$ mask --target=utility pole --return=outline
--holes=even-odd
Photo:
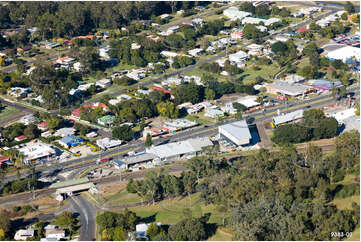
[[[119,182],[122,182],[122,172],[120,168],[119,178]]]

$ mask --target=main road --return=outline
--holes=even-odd
[[[269,108],[264,111],[255,112],[244,117],[251,117],[256,118],[256,122],[262,122],[271,118],[278,110],[281,112],[289,112],[290,109],[295,110],[299,108],[304,108],[308,103],[310,107],[321,107],[335,102],[332,98],[331,94],[326,95],[321,95],[314,98],[302,100],[302,101],[288,105],[277,106]],[[71,171],[76,169],[90,167],[96,164],[96,159],[99,159],[99,154],[96,154],[60,163],[47,166],[38,167],[37,170],[41,176],[47,176],[62,171]],[[171,142],[185,140],[190,138],[210,136],[217,133],[218,126],[227,123],[233,122],[235,119],[224,120],[226,121],[204,126],[200,126],[177,133],[169,138],[161,138],[153,141],[155,145],[167,142]],[[123,154],[133,150],[138,152],[145,149],[144,142],[137,140],[139,141],[132,141],[125,145],[108,150],[101,153],[101,157],[110,157],[119,158],[123,152]],[[4,183],[18,179],[16,175],[4,177],[3,181]],[[348,88],[348,92],[352,92],[359,93],[359,86]],[[23,172],[22,177],[30,176],[30,172]]]

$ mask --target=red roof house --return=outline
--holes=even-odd
[[[154,85],[151,89],[150,87],[150,91],[154,91],[154,90],[162,92],[166,94],[169,94],[173,99],[174,97],[170,91],[166,89],[155,86]]]
[[[26,139],[27,137],[24,135],[22,135],[17,137],[16,136],[15,141],[21,141]]]
[[[303,32],[307,32],[309,30],[303,27],[301,27],[299,28],[295,31],[299,33]]]
[[[9,162],[10,162],[10,157],[6,156],[4,156],[0,155],[0,165],[1,167],[4,163]]]
[[[85,113],[85,110],[80,108],[76,108],[78,109],[74,109],[71,114],[73,117],[80,118],[81,115],[84,111]]]
[[[46,130],[47,128],[48,123],[49,122],[45,121],[43,122],[42,122],[37,125],[38,129],[42,130]]]

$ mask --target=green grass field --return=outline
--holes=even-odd
[[[190,209],[193,217],[200,217],[207,213],[211,213],[209,223],[215,223],[219,225],[222,223],[222,215],[216,209],[214,205],[206,205],[201,202],[200,199],[199,193],[192,195],[190,200],[188,197],[171,199],[172,200],[165,200],[161,202],[154,205],[130,208],[131,211],[135,212],[138,216],[142,218],[144,222],[160,222],[163,224],[174,224],[178,222],[184,218],[183,210],[186,208]],[[232,240],[228,233],[223,233],[217,230],[216,234],[209,238],[209,240],[218,241]]]
[[[272,79],[273,79],[273,76],[281,69],[277,66],[278,65],[274,63],[270,65],[256,65],[261,69],[259,70],[254,70],[252,66],[251,65],[246,67],[244,72],[241,74],[236,76],[242,78],[244,82],[244,84],[253,84],[253,81],[255,81],[256,77],[259,76],[267,80]]]
[[[16,114],[20,112],[21,111],[15,108],[10,106],[7,106],[3,109],[1,109],[0,114],[0,120],[2,120],[8,117]]]

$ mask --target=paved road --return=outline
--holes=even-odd
[[[34,113],[34,110],[28,108],[16,103],[9,102],[5,100],[0,98],[0,101],[3,105],[13,107],[21,111],[21,112],[14,115],[12,115],[1,120],[0,121],[0,126],[2,126],[2,127],[8,123],[13,121],[14,120],[18,119],[21,117],[31,113]]]
[[[95,240],[95,224],[96,210],[94,206],[80,195],[76,195],[69,198],[69,201],[75,211],[79,213],[80,221],[81,221],[80,236],[79,240],[82,241],[91,241]]]
[[[257,118],[256,122],[262,122],[269,119],[275,115],[271,114],[280,110],[280,112],[292,112],[288,110],[292,106],[292,108],[302,105],[310,104],[311,107],[319,107],[327,105],[334,102],[334,100],[326,99],[332,96],[330,95],[321,95],[311,99],[302,100],[296,104],[285,105],[272,107],[267,109],[264,112],[260,111],[247,115],[243,115],[246,117],[254,117],[262,115],[264,116]],[[206,126],[201,126],[175,134],[170,139],[162,138],[154,140],[154,144],[156,145],[164,142],[185,140],[190,138],[210,136],[216,134],[218,126],[227,123],[233,122],[234,118],[220,123],[213,124]],[[57,164],[53,164],[50,166],[40,167],[36,169],[43,177],[57,170],[68,171],[95,165],[95,160],[99,158],[98,154],[89,156]],[[144,142],[140,141],[132,141],[125,145],[102,152],[102,157],[108,157],[106,156],[117,158],[119,153],[123,152],[125,153],[131,151],[129,150],[141,151],[145,149]],[[4,178],[4,182],[11,181],[17,179],[17,175],[9,176]],[[359,93],[359,87],[353,87],[348,89],[348,92],[352,92]],[[83,162],[88,162],[85,164],[81,164],[67,168],[63,167]],[[22,174],[22,178],[31,174],[27,172]],[[320,101],[318,103],[314,104],[311,103],[316,101]]]

